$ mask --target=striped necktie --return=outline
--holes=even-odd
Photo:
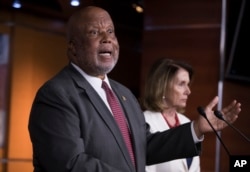
[[[109,103],[111,109],[115,120],[117,123],[122,134],[124,140],[126,144],[129,154],[134,165],[135,165],[135,161],[134,157],[133,148],[131,141],[131,137],[129,129],[126,121],[125,116],[122,109],[120,104],[117,98],[113,92],[109,87],[107,83],[104,80],[102,83],[102,87],[104,90],[106,94],[108,103]]]

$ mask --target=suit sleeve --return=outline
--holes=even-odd
[[[152,134],[151,135],[148,131],[147,138],[147,156],[146,163],[147,165],[151,165],[157,163],[165,162],[167,161],[181,158],[192,157],[200,154],[201,147],[201,143],[197,143],[195,144],[192,136],[191,129],[191,123],[187,123],[174,128],[170,129],[163,132],[159,132]],[[149,130],[149,126],[148,124],[148,128]]]

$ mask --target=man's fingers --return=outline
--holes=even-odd
[[[232,108],[235,108],[236,102],[236,100],[233,100],[229,105],[224,108],[223,108],[222,112],[225,114],[234,109]]]
[[[212,110],[217,104],[219,99],[218,96],[215,96],[212,101],[208,104],[206,108]]]
[[[240,114],[241,108],[241,104],[239,103],[235,100],[231,102],[231,104],[226,107],[222,110],[224,118],[229,121],[233,121],[231,122],[235,121],[238,117],[239,112]]]

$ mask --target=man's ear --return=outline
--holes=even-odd
[[[68,47],[68,52],[75,56],[76,54],[76,50],[75,45],[73,40],[71,40],[70,42],[69,40]]]

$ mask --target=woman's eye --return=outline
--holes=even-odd
[[[182,82],[180,82],[179,85],[182,86],[185,84]]]

